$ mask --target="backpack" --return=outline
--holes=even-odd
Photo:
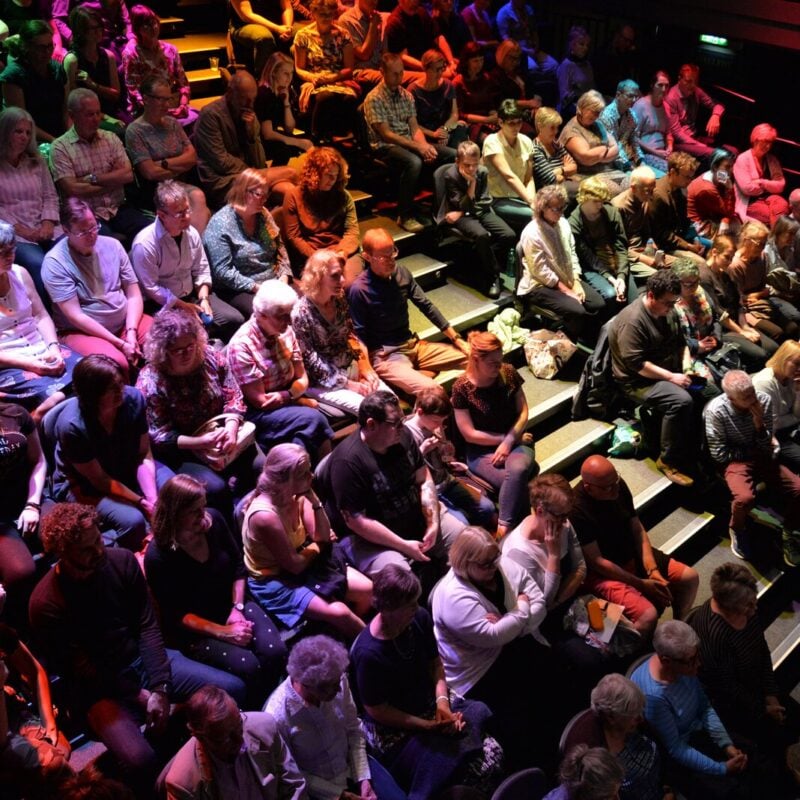
[[[572,420],[591,418],[608,421],[616,416],[616,409],[621,399],[612,372],[612,359],[608,334],[609,326],[614,322],[613,318],[601,327],[593,353],[586,361],[572,405]]]

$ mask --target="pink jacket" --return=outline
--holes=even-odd
[[[747,208],[750,200],[764,194],[781,194],[785,188],[785,180],[781,166],[777,158],[773,155],[768,153],[765,159],[765,173],[762,177],[751,148],[737,157],[733,167],[736,195],[736,213],[743,222],[747,221]]]

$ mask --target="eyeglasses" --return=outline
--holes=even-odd
[[[402,416],[392,419],[386,419],[381,423],[388,426],[396,430],[401,430],[404,426],[404,421]]]
[[[545,210],[560,214],[564,213],[565,205],[560,205],[554,206],[552,205],[545,206]]]
[[[548,516],[552,518],[553,520],[563,522],[567,520],[569,515],[568,513],[560,513],[556,512],[544,505],[540,505],[540,510]]]
[[[266,198],[268,193],[264,190],[259,188],[254,187],[247,190],[247,194],[262,200]]]
[[[699,280],[693,280],[689,281],[681,281],[681,286],[688,289],[691,288],[696,288],[699,284]]]
[[[163,96],[156,95],[152,94],[145,94],[146,97],[153,100],[161,102],[169,102],[171,99],[171,95]]]
[[[390,254],[368,254],[371,261],[382,262],[384,263],[394,261],[399,254],[399,250],[395,247]]]
[[[70,235],[76,238],[89,238],[98,234],[101,228],[100,224],[96,224],[96,225],[89,229],[82,231],[70,231]]]
[[[485,561],[479,562],[475,562],[475,567],[485,570],[491,569],[496,567],[500,559],[499,555],[491,559]]]
[[[179,357],[189,355],[194,353],[197,347],[197,341],[193,341],[182,347],[173,347],[167,348],[168,355]]]
[[[54,44],[51,42],[47,44],[36,44],[32,43],[28,45],[28,50],[34,50],[40,52],[48,52],[54,50]]]
[[[183,219],[188,217],[191,215],[191,211],[190,207],[186,207],[186,208],[179,211],[173,213],[165,210],[160,210],[164,215],[175,219]]]

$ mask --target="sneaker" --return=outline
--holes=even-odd
[[[750,554],[749,549],[746,545],[745,534],[738,534],[730,528],[729,531],[731,552],[738,558],[744,560],[749,560]]]
[[[800,566],[800,531],[792,531],[782,530],[782,542],[784,562],[791,567],[796,567]]]
[[[677,468],[666,463],[660,456],[656,463],[656,467],[663,473],[665,477],[673,483],[679,486],[688,488],[694,484],[694,479],[677,469]]]
[[[487,291],[487,297],[491,299],[495,299],[499,298],[501,291],[501,285],[500,281],[499,276],[495,276]]]
[[[397,222],[400,227],[406,231],[414,234],[422,232],[426,228],[423,224],[413,217],[411,217],[404,219],[398,218]]]

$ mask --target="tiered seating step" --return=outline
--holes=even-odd
[[[190,101],[190,106],[198,111],[202,110],[205,106],[218,99],[219,99],[219,95],[215,96],[212,96],[196,98],[192,98]]]
[[[417,253],[398,259],[398,263],[406,267],[418,282],[424,276],[441,272],[447,268],[448,264],[437,258],[431,257],[422,253]]]
[[[541,472],[560,472],[598,448],[602,441],[608,437],[614,426],[605,422],[590,419],[570,422],[551,433],[535,443],[537,459]]]
[[[211,56],[216,55],[220,55],[220,51],[225,52],[226,48],[226,34],[223,32],[210,32],[206,33],[197,33],[179,37],[172,39],[163,40],[174,45],[178,50],[181,56],[197,55],[207,53]]]
[[[563,410],[567,409],[571,403],[578,385],[574,382],[556,379],[552,380],[537,379],[526,365],[518,370],[524,380],[523,389],[528,405],[528,411],[529,427],[537,424]]]
[[[696,535],[706,528],[714,519],[714,515],[708,512],[699,513],[679,507],[647,532],[652,544],[668,554],[675,554],[678,549],[686,544]]]
[[[788,660],[796,655],[800,646],[800,603],[794,602],[783,611],[768,627],[765,632],[765,637],[771,653],[773,668],[779,673],[782,667],[787,664]]]
[[[381,215],[359,221],[360,239],[363,239],[364,234],[369,230],[376,228],[383,228],[387,230],[396,243],[411,238],[416,235],[407,231],[400,227],[394,219]]]

